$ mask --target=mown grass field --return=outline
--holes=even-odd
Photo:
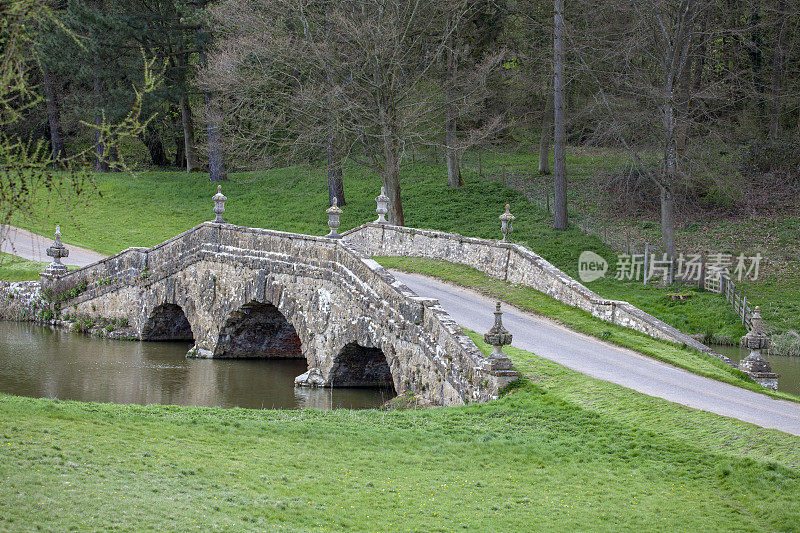
[[[121,174],[98,174],[95,179],[99,192],[66,202],[40,196],[34,207],[35,217],[14,219],[14,224],[48,236],[56,223],[61,223],[64,241],[111,255],[131,246],[152,246],[205,220],[213,219],[211,196],[216,192],[216,185],[208,182],[206,175],[175,172],[144,172],[133,177]],[[613,272],[614,253],[597,238],[573,229],[562,232],[551,230],[551,215],[511,189],[466,173],[466,186],[455,190],[447,187],[443,165],[419,162],[405,167],[402,177],[405,217],[408,226],[440,230],[487,238],[500,237],[498,217],[505,203],[510,203],[516,216],[514,240],[526,245],[571,275],[577,275],[577,259],[583,250],[593,250],[611,259]],[[268,171],[233,174],[230,181],[222,185],[227,198],[225,220],[235,224],[314,234],[327,234],[327,185],[324,169],[293,167]],[[626,300],[689,334],[712,334],[735,341],[746,332],[724,300],[689,288],[668,289],[602,278],[587,285],[604,297]],[[375,219],[375,198],[381,185],[377,176],[358,167],[346,167],[345,188],[347,204],[344,208],[341,231]],[[666,294],[677,290],[692,294],[692,298],[675,304]]]
[[[479,405],[411,411],[276,411],[92,404],[0,396],[0,529],[11,530],[286,530],[445,531],[616,530],[731,530],[796,531],[800,518],[800,438],[679,406],[581,375],[517,349],[508,351],[527,379],[499,401]]]
[[[6,253],[0,252],[0,279],[8,281],[20,281],[38,279],[38,274],[45,269],[46,263],[25,260],[16,256]]]

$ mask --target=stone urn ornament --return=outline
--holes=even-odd
[[[374,223],[381,224],[389,224],[385,217],[388,212],[389,200],[388,196],[385,195],[385,191],[384,187],[381,187],[380,194],[379,196],[375,198],[377,204],[376,213],[378,214],[378,218]]]
[[[770,345],[770,340],[765,331],[763,325],[763,321],[760,312],[760,307],[757,305],[751,318],[751,330],[741,339],[741,345],[751,350],[750,354],[739,362],[738,368],[748,374],[758,383],[765,387],[775,390],[777,389],[779,375],[772,372],[770,362],[762,358],[761,351],[767,349]]]
[[[510,345],[513,338],[512,334],[503,326],[502,319],[501,302],[498,301],[496,305],[494,326],[484,335],[484,340],[487,344],[491,345],[495,348],[489,357],[496,358],[507,358],[503,351],[503,346]]]
[[[218,189],[217,193],[211,198],[214,202],[214,207],[213,212],[215,213],[216,217],[213,222],[222,224],[226,223],[221,216],[225,213],[225,209],[224,205],[228,198],[222,194],[221,189],[221,185],[218,185]]]
[[[331,231],[325,236],[334,239],[340,239],[341,237],[337,231],[340,225],[340,216],[343,212],[338,206],[338,200],[334,195],[332,204],[330,208],[326,210],[329,218],[328,225]]]
[[[507,238],[513,231],[513,222],[516,218],[510,212],[510,205],[506,203],[505,208],[505,212],[501,214],[499,218],[501,222],[501,231],[503,235],[501,242],[508,242]]]
[[[46,267],[45,272],[46,275],[54,277],[59,277],[65,275],[69,269],[61,262],[61,258],[68,257],[69,255],[69,251],[63,244],[61,238],[60,226],[56,225],[55,236],[53,244],[46,250],[46,255],[53,258],[53,261]]]

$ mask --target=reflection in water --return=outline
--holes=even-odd
[[[191,344],[187,342],[126,342],[93,338],[25,323],[0,322],[0,392],[24,396],[98,402],[188,405],[280,409],[317,408],[375,408],[390,398],[392,392],[379,389],[294,389],[294,378],[307,370],[305,360],[230,360],[186,359],[185,355]]]
[[[772,371],[780,375],[778,382],[778,390],[794,394],[800,395],[800,357],[793,357],[773,355],[767,355],[763,357],[768,360],[772,367]],[[738,362],[749,354],[749,350],[738,347],[740,346],[711,345],[711,348],[719,353],[728,357],[738,363]]]

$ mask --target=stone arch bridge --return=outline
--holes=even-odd
[[[189,355],[197,357],[304,357],[309,371],[299,377],[299,384],[322,386],[388,386],[400,394],[410,391],[432,404],[453,405],[496,398],[500,390],[518,376],[507,358],[486,357],[435,300],[419,297],[353,244],[335,239],[207,222],[152,248],[131,248],[85,268],[57,276],[43,276],[42,283],[64,312],[88,315],[95,318],[127,319],[131,335],[143,340],[195,340]]]

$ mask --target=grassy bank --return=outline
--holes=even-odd
[[[649,336],[631,329],[607,323],[596,318],[584,311],[564,304],[532,288],[513,284],[493,278],[473,268],[441,261],[417,258],[380,257],[376,259],[385,267],[428,275],[475,290],[493,298],[500,299],[527,311],[554,319],[570,328],[599,338],[611,343],[634,350],[654,358],[701,375],[775,397],[800,402],[800,398],[788,393],[766,389],[753,381],[747,375],[712,356],[668,342],[656,340]],[[704,299],[712,299],[714,295],[703,293],[694,302],[699,305],[697,312],[701,312]]]
[[[39,196],[34,206],[35,218],[14,220],[14,224],[48,236],[56,223],[61,223],[65,241],[110,255],[130,246],[152,246],[201,222],[213,218],[211,197],[217,188],[202,174],[188,174],[181,172],[144,172],[134,177],[118,174],[99,174],[95,177],[98,192],[77,201],[65,203]],[[504,203],[510,203],[516,216],[514,240],[524,244],[573,276],[577,275],[577,258],[583,250],[594,250],[613,260],[614,253],[595,238],[574,229],[562,232],[552,231],[550,215],[517,192],[468,173],[465,186],[455,190],[447,187],[443,166],[420,162],[403,168],[402,180],[406,225],[495,239],[500,235],[498,218]],[[222,185],[227,197],[225,220],[235,224],[314,234],[327,234],[327,183],[324,169],[293,167],[268,171],[232,174],[231,181]],[[675,290],[605,279],[590,283],[589,287],[605,297],[626,300],[689,334],[713,334],[736,341],[745,331],[724,300],[685,289],[693,297],[676,304],[665,295]],[[375,175],[358,167],[346,167],[346,198],[341,231],[375,219],[375,197],[381,184]]]
[[[0,252],[0,280],[9,281],[39,280],[39,273],[43,271],[48,264],[43,262],[29,261],[24,259],[7,253]],[[68,268],[73,269],[76,267],[69,267]]]
[[[455,529],[506,531],[539,530],[676,530],[722,529],[792,531],[800,521],[800,510],[795,504],[800,493],[800,441],[797,437],[689,409],[584,376],[513,348],[508,353],[528,379],[501,400],[487,404],[416,411],[274,411],[90,404],[0,396],[0,488],[0,529],[225,530],[322,530],[451,531]]]

